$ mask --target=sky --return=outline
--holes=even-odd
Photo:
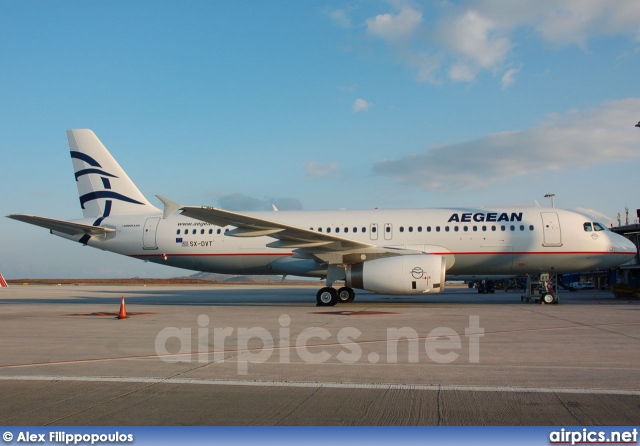
[[[68,220],[82,218],[65,133],[66,128],[91,128],[149,200],[160,208],[156,193],[188,205],[210,205],[238,211],[271,209],[272,203],[282,210],[521,206],[551,205],[545,194],[555,194],[555,207],[583,211],[602,223],[617,225],[617,213],[634,223],[640,203],[635,185],[640,167],[640,99],[640,3],[636,0],[557,0],[553,2],[497,0],[439,1],[390,0],[298,1],[70,1],[0,0],[0,215],[23,213]],[[6,278],[173,277],[191,273],[99,251],[50,235],[47,230],[0,217],[0,271]]]

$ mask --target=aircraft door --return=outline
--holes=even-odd
[[[543,227],[543,235],[544,237],[543,246],[553,247],[562,246],[561,235],[561,230],[558,215],[556,212],[542,212],[541,215]]]
[[[373,240],[377,240],[378,238],[378,226],[376,223],[372,223],[370,226],[370,239]]]
[[[160,220],[160,218],[153,217],[155,218],[147,218],[145,222],[143,236],[143,249],[158,249],[156,239],[157,228]]]
[[[392,240],[393,234],[393,228],[392,224],[388,223],[387,222],[384,226],[384,236],[385,240]]]

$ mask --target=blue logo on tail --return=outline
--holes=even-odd
[[[101,164],[90,156],[84,153],[76,151],[70,151],[71,158],[79,159],[93,167],[93,168],[82,169],[75,173],[76,182],[78,178],[85,175],[94,174],[104,175],[101,179],[105,189],[111,189],[111,185],[109,179],[106,177],[114,178],[118,178],[118,177],[102,170],[96,168],[102,168]],[[95,191],[84,195],[80,197],[81,208],[85,210],[85,203],[96,199],[105,198],[109,198],[115,200],[122,201],[134,204],[144,205],[145,204],[113,191],[107,190],[103,191]],[[107,201],[107,209],[111,210],[111,201]],[[105,215],[101,218],[105,218],[108,214],[105,208]]]

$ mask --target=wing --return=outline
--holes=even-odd
[[[322,248],[321,250],[343,251],[347,250],[373,248],[374,245],[311,230],[283,223],[211,207],[189,206],[182,206],[163,197],[157,196],[165,205],[165,217],[178,210],[185,216],[220,226],[233,226],[237,228],[229,231],[225,235],[237,237],[252,237],[267,236],[277,239],[266,246],[276,248]]]
[[[46,228],[50,230],[66,234],[71,236],[85,234],[93,236],[101,236],[105,237],[107,233],[115,232],[115,229],[88,225],[53,219],[29,215],[19,214],[14,214],[6,216],[9,218],[38,226]]]
[[[365,258],[370,259],[381,257],[419,253],[419,251],[383,247],[330,234],[318,232],[280,222],[259,218],[252,216],[211,207],[197,206],[183,206],[161,196],[156,196],[165,204],[164,219],[180,209],[182,215],[219,226],[235,226],[225,235],[239,237],[251,237],[268,236],[276,240],[265,246],[273,248],[284,248],[296,250],[296,257],[313,257],[324,262],[334,264],[361,262]]]

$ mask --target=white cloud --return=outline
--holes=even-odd
[[[414,9],[406,7],[401,10],[397,15],[387,14],[381,14],[367,20],[367,31],[372,34],[387,40],[391,41],[410,36],[414,31],[418,29],[422,20],[422,13]]]
[[[489,69],[504,61],[511,45],[508,39],[500,35],[500,27],[492,20],[473,10],[469,10],[460,16],[455,17],[451,20],[444,20],[439,27],[438,34],[456,58],[463,58],[484,69]]]
[[[352,108],[354,113],[365,111],[372,107],[373,104],[361,98],[359,98],[354,101]]]
[[[608,226],[614,223],[614,219],[596,210],[578,207],[574,210],[576,211],[585,214],[591,217],[595,221],[606,224]]]
[[[430,82],[434,84],[440,83],[437,77],[438,72],[442,64],[441,56],[437,54],[432,55],[424,53],[420,54],[409,54],[406,59],[409,66],[414,67],[417,71],[416,77],[419,82]]]
[[[302,210],[303,208],[302,204],[299,199],[293,198],[269,198],[264,200],[265,203],[274,205],[280,210]]]
[[[618,0],[614,1],[604,0],[557,0],[552,3],[531,0],[514,2],[510,0],[472,0],[469,5],[503,27],[513,29],[520,27],[526,27],[533,28],[544,40],[561,45],[573,44],[584,45],[588,39],[594,38],[602,35],[614,35],[627,34],[639,36],[640,31],[638,24],[640,20],[640,3],[636,0]]]
[[[239,193],[232,193],[234,194],[224,195],[217,199],[221,208],[229,210],[250,210],[248,211],[261,210],[262,208],[262,203],[259,199],[247,196],[243,194]]]
[[[501,82],[502,89],[505,89],[511,85],[515,82],[515,75],[519,73],[520,69],[521,68],[512,68],[507,71],[502,77]]]
[[[558,5],[558,7],[548,12],[542,13],[535,26],[545,39],[561,44],[572,43],[585,46],[587,39],[598,35],[609,34],[636,33],[640,32],[638,25],[640,21],[640,2],[634,1],[587,1],[565,0]]]
[[[333,22],[340,26],[344,28],[351,28],[352,24],[351,20],[345,11],[341,9],[336,9],[328,13]]]
[[[298,199],[292,198],[279,198],[269,197],[261,199],[244,195],[240,193],[233,193],[228,195],[223,195],[217,198],[220,207],[227,210],[234,211],[249,211],[272,210],[272,203],[280,210],[302,210],[302,204]]]
[[[436,6],[426,2],[424,8],[429,14],[421,12],[418,2],[413,2],[411,7],[404,6],[402,1],[395,2],[399,12],[379,14],[366,20],[367,33],[388,43],[396,59],[415,70],[417,80],[437,83],[444,72],[452,80],[462,82],[473,82],[480,72],[487,71],[495,75],[504,70],[504,65],[517,59],[517,35],[526,35],[531,29],[543,40],[556,46],[577,45],[586,49],[589,40],[608,35],[629,35],[640,41],[640,2],[636,0],[557,0],[552,3],[533,0],[467,0],[461,4],[457,2],[441,2]],[[510,76],[502,77],[501,82],[503,88],[509,85],[515,72],[507,72]]]
[[[477,67],[471,66],[470,64],[463,62],[459,62],[454,64],[451,68],[449,72],[449,78],[454,81],[470,82],[474,80],[477,75],[478,71]]]
[[[640,132],[634,127],[635,117],[640,115],[640,97],[607,103],[596,109],[583,111],[573,110],[563,115],[554,115],[535,128],[492,134],[476,140],[433,147],[421,153],[406,156],[397,160],[384,160],[374,164],[374,170],[377,174],[397,179],[402,182],[433,190],[473,189],[510,178],[538,172],[583,169],[607,163],[613,163],[640,158]]]
[[[307,172],[307,177],[319,177],[333,175],[338,166],[337,162],[333,162],[325,164],[321,164],[315,161],[307,162],[304,167]]]

